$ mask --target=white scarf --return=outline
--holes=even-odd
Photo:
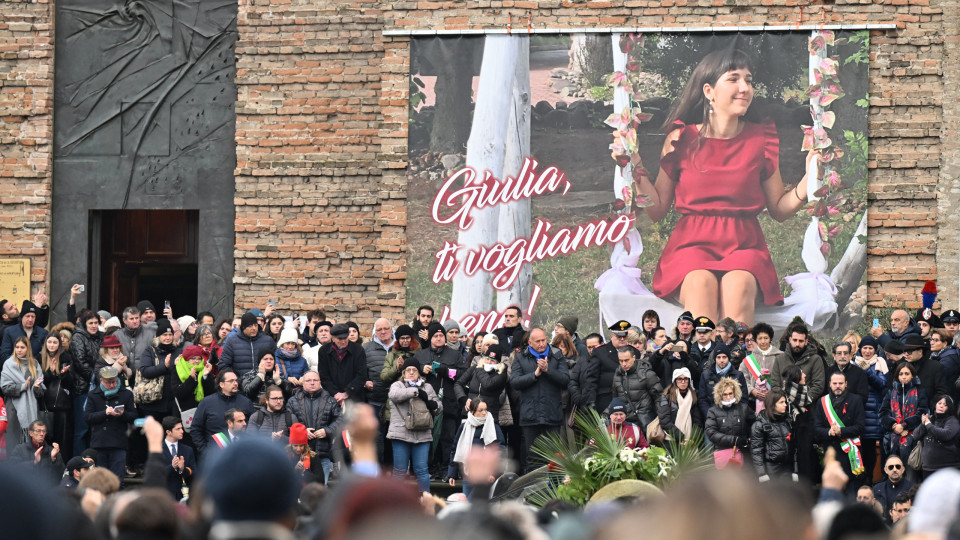
[[[874,355],[869,361],[859,356],[857,357],[856,362],[859,367],[864,370],[868,369],[871,366],[875,366],[876,371],[882,374],[888,374],[888,367],[884,359],[878,355]]]
[[[459,439],[458,439],[453,462],[464,464],[467,457],[472,448],[475,431],[478,427],[482,427],[481,437],[485,447],[497,442],[496,430],[494,420],[492,415],[488,413],[484,418],[477,418],[473,414],[468,412],[467,418],[463,422],[463,428]]]
[[[682,395],[679,389],[676,389],[677,401],[679,405],[677,415],[675,422],[675,427],[685,435],[686,439],[690,437],[692,429],[692,420],[691,411],[693,404],[693,389],[688,389],[686,397]]]

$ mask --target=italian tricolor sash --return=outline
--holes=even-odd
[[[861,443],[858,437],[851,439],[843,439],[841,442],[841,450],[846,453],[850,462],[851,470],[854,475],[858,475],[864,472],[864,468],[859,447]],[[844,428],[845,426],[836,412],[828,394],[821,397],[821,404],[829,423],[833,427]]]
[[[230,440],[228,436],[224,433],[218,433],[212,436],[213,441],[222,449],[230,444]]]
[[[748,370],[755,380],[760,380],[762,377],[762,371],[760,366],[759,361],[753,353],[751,353],[744,359],[744,363]]]

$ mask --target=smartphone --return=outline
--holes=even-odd
[[[875,318],[873,320],[873,327],[880,327],[879,319]]]
[[[146,418],[136,418],[133,423],[134,427],[141,428],[145,425]]]
[[[78,287],[78,291],[82,293],[83,292],[85,292],[85,285],[81,284]]]
[[[169,300],[165,300],[164,303],[164,309],[166,310],[170,309],[170,302]]]
[[[116,405],[118,406],[114,407],[115,412],[121,413],[125,410],[125,406],[123,405]]]
[[[275,300],[271,298],[269,299],[268,300],[268,304],[271,306],[275,306]]]

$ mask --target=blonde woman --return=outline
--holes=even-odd
[[[39,418],[39,400],[45,392],[41,368],[33,356],[30,344],[26,337],[22,336],[15,340],[12,355],[4,362],[0,378],[0,387],[6,400],[8,422],[7,439],[7,446],[11,448],[29,440],[27,430],[30,424]]]

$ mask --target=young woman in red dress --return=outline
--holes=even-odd
[[[722,316],[752,324],[758,299],[768,306],[782,303],[778,277],[757,217],[765,207],[773,219],[782,222],[795,214],[806,202],[807,179],[805,175],[794,189],[785,191],[778,164],[779,142],[775,126],[771,121],[753,122],[749,114],[754,92],[750,59],[742,50],[726,49],[708,54],[694,70],[681,96],[675,103],[664,125],[668,133],[662,150],[659,173],[653,184],[642,167],[639,155],[633,154],[635,188],[649,197],[653,204],[644,210],[652,221],[660,221],[674,204],[681,217],[663,251],[653,279],[653,292],[661,298],[678,299],[685,309],[698,316],[706,316],[715,321]],[[816,158],[812,151],[806,161]]]

